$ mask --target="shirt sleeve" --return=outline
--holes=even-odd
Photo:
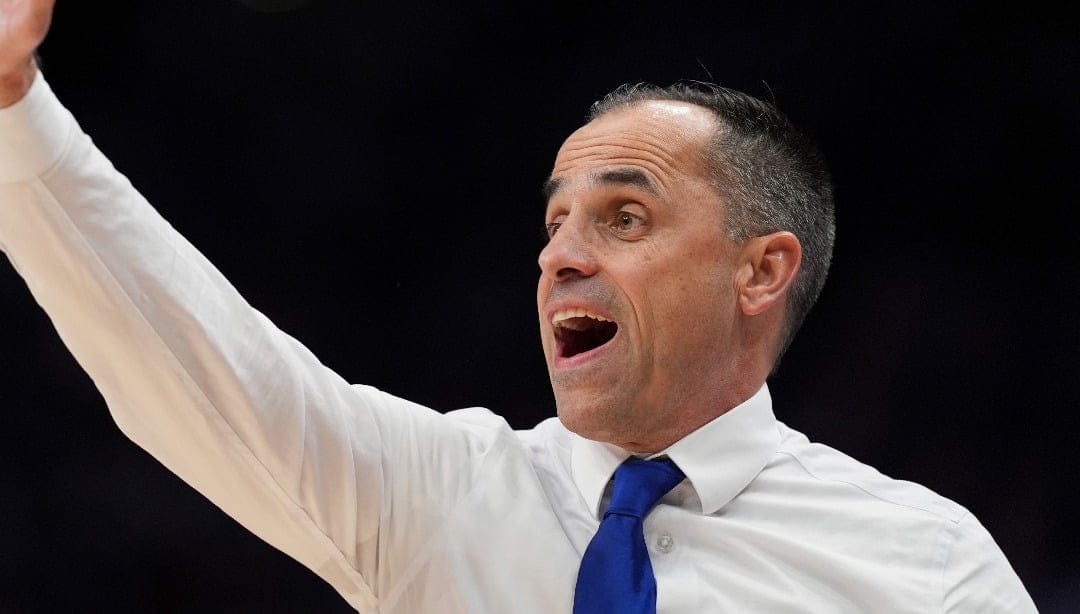
[[[468,491],[499,436],[369,387],[348,384],[246,302],[211,263],[171,227],[94,146],[39,73],[26,98],[0,112],[0,245],[74,356],[91,377],[122,432],[251,531],[319,574],[359,611],[371,610],[439,524],[438,518]]]
[[[944,593],[943,611],[947,613],[1014,614],[1038,613],[1037,609],[1024,585],[999,547],[988,531],[972,514],[968,513],[955,525],[955,535],[948,553],[943,573]]]

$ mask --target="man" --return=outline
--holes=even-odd
[[[475,408],[443,415],[369,387],[349,385],[248,305],[203,256],[172,229],[93,146],[52,93],[30,56],[47,32],[51,1],[5,3],[0,19],[0,235],[0,243],[103,396],[122,431],[249,529],[315,571],[360,612],[628,612],[618,600],[630,594],[642,611],[690,612],[1034,611],[1030,598],[991,537],[964,508],[917,485],[892,480],[776,422],[765,382],[824,284],[834,228],[828,174],[816,153],[773,107],[742,94],[718,88],[624,88],[595,105],[592,120],[564,141],[546,185],[549,243],[541,253],[537,311],[559,417],[518,433],[489,411]],[[661,474],[662,488],[637,511],[628,511],[646,486],[620,480],[640,469]]]

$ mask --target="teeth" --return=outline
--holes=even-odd
[[[553,325],[560,325],[567,320],[574,318],[583,317],[605,322],[610,320],[592,312],[580,307],[573,307],[556,311],[552,316],[551,321]]]

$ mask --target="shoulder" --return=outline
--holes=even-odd
[[[951,523],[959,523],[969,512],[966,508],[954,501],[918,483],[890,477],[830,446],[809,441],[806,436],[779,422],[781,442],[771,468],[785,472],[803,473],[804,479],[817,484],[823,491],[834,493],[836,497],[871,505],[882,505],[899,514],[927,515]]]
[[[781,442],[773,461],[762,472],[755,486],[775,498],[782,493],[789,513],[830,531],[830,545],[867,560],[888,561],[891,572],[898,577],[920,578],[920,584],[941,597],[942,611],[1017,612],[1036,612],[1024,585],[990,533],[970,511],[962,505],[916,482],[895,479],[829,446],[809,441],[804,435],[779,422]]]

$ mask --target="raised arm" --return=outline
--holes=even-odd
[[[478,430],[372,388],[349,385],[250,305],[202,254],[174,230],[109,162],[52,93],[42,73],[35,71],[31,55],[47,28],[52,2],[3,2],[3,99],[14,103],[0,110],[0,245],[58,331],[60,337],[102,393],[115,420],[125,434],[255,534],[297,559],[329,582],[357,609],[368,610],[393,587],[440,522],[436,515],[450,513],[480,468],[498,430]],[[419,492],[432,505],[416,505]]]

